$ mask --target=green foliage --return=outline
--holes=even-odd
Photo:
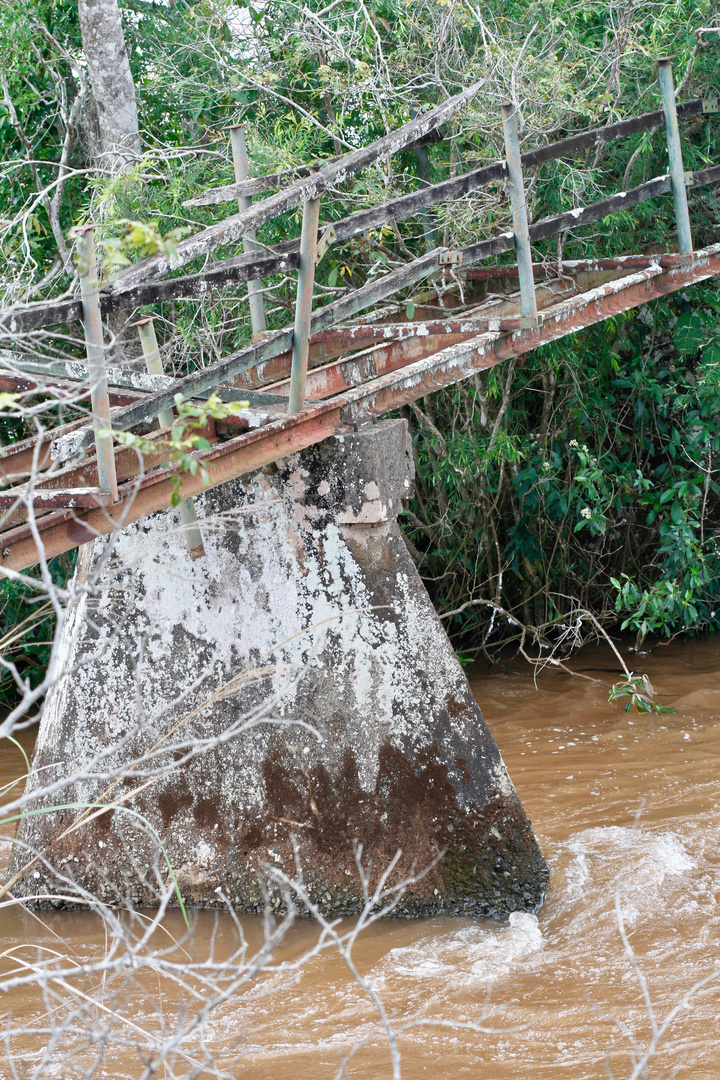
[[[42,681],[49,660],[55,625],[55,617],[52,605],[42,599],[38,600],[35,591],[21,582],[0,578],[0,655],[15,666],[18,676],[33,689]],[[49,569],[54,583],[60,588],[64,587],[74,571],[76,551],[50,560]],[[11,708],[18,702],[18,688],[11,672],[4,665],[0,670],[0,707]]]
[[[177,419],[173,424],[168,438],[152,439],[139,436],[129,431],[107,431],[100,434],[112,435],[116,440],[133,449],[141,456],[167,454],[167,464],[173,464],[179,471],[179,475],[175,478],[171,503],[176,507],[182,499],[182,474],[199,475],[206,486],[210,481],[208,470],[193,453],[210,450],[211,444],[201,432],[206,429],[209,420],[220,420],[237,413],[238,409],[247,408],[249,403],[235,401],[225,404],[214,391],[205,403],[199,404],[184,401],[181,394],[174,395]]]
[[[172,259],[174,255],[179,241],[193,230],[189,227],[175,227],[164,234],[160,232],[157,221],[144,222],[122,218],[115,223],[125,230],[119,235],[102,238],[97,244],[100,254],[100,265],[103,278],[108,280],[115,271],[131,264],[135,257],[143,258],[160,252]]]
[[[455,388],[437,395],[414,414],[418,494],[411,507],[416,525],[408,530],[440,610],[458,607],[469,596],[491,598],[526,626],[542,626],[580,605],[608,622],[617,619],[641,641],[649,633],[664,635],[720,629],[720,360],[715,357],[720,333],[716,285],[708,284],[532,353],[515,373],[501,430],[491,447],[493,421],[502,388],[500,378],[479,376],[473,389]],[[455,617],[452,628],[467,646],[486,639],[491,620],[495,644],[519,630],[480,604]],[[695,335],[696,351],[689,354],[688,325]]]
[[[675,711],[671,707],[663,706],[656,702],[654,690],[647,675],[634,675],[631,671],[624,680],[613,685],[609,694],[609,701],[622,701],[627,698],[623,711],[627,713],[633,710],[638,713],[666,713]]]

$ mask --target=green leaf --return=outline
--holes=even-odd
[[[415,303],[409,302],[406,307],[405,313],[408,320],[412,320],[414,316],[415,310]]]
[[[714,339],[703,348],[702,359],[704,363],[713,364],[720,363],[720,341]]]
[[[678,320],[673,333],[673,339],[676,349],[683,355],[688,355],[696,353],[704,343],[706,335],[704,320],[698,315],[694,314],[683,314]]]

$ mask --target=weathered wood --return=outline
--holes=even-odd
[[[100,293],[101,312],[104,316],[114,311],[125,310],[185,297],[203,297],[230,283],[243,283],[255,278],[297,270],[299,266],[299,252],[275,250],[269,255],[258,252],[226,260],[196,274],[173,278],[119,292],[114,288]],[[10,337],[48,326],[83,319],[82,302],[72,300],[64,302],[13,308],[0,312],[0,338],[5,334]]]
[[[581,225],[596,221],[622,210],[629,208],[649,199],[670,191],[670,180],[668,176],[662,176],[622,193],[617,194],[584,207],[579,207],[565,213],[547,218],[530,227],[529,232],[532,243]],[[461,249],[464,267],[483,261],[492,256],[512,250],[514,246],[514,236],[512,232],[507,232]]]
[[[307,178],[237,214],[223,220],[180,242],[172,259],[162,254],[154,255],[119,273],[115,278],[116,288],[126,289],[143,283],[208,253],[221,244],[232,243],[250,231],[309,200],[316,198],[325,191],[375,163],[380,158],[397,153],[421,136],[443,124],[473,97],[482,84],[477,82],[473,86],[369,145],[345,155]]]
[[[38,374],[25,373],[24,365],[21,373],[10,373],[0,370],[0,390],[15,392],[36,392],[40,394],[53,396],[59,403],[63,403],[63,399],[59,394],[67,395],[70,400],[67,404],[76,405],[89,400],[89,389],[78,393],[78,387],[74,379],[47,377],[47,368],[38,364]],[[119,390],[111,388],[109,394],[112,406],[129,404],[134,401],[144,399],[145,392],[130,390]]]
[[[211,189],[184,202],[183,207],[213,205],[243,197],[248,197],[273,191],[308,176],[326,166],[337,163],[343,155],[331,158],[318,159],[306,164],[292,167],[279,172],[245,179],[223,187]],[[432,131],[408,144],[405,149],[410,150],[439,141],[441,137],[437,131]],[[224,197],[226,190],[232,190],[233,194],[228,198]]]
[[[548,161],[571,156],[627,136],[656,129],[664,123],[662,111],[657,110],[598,128],[590,129],[527,152],[521,158],[523,168],[539,165]],[[492,164],[414,193],[425,198],[417,206],[421,208],[453,198],[499,179],[504,175],[504,163],[499,161]],[[267,178],[228,185],[210,190],[183,203],[184,207],[214,205],[232,201],[240,195],[256,194],[277,187],[281,174],[266,179],[275,182],[265,187],[251,188],[245,185],[260,184]],[[702,99],[694,99],[677,109],[678,119],[685,119],[702,114]],[[410,195],[383,205],[398,208],[400,217],[407,216],[401,205]]]
[[[0,337],[12,337],[51,325],[68,323],[81,320],[83,316],[82,302],[78,300],[41,303],[24,306],[20,306],[0,311]]]
[[[293,333],[292,327],[270,332],[262,342],[256,342],[206,368],[174,381],[172,389],[161,391],[149,397],[145,401],[118,411],[113,418],[113,426],[118,430],[128,430],[138,423],[151,419],[162,409],[171,406],[178,392],[186,399],[198,396],[202,391],[210,391],[234,376],[291,349]],[[446,249],[439,248],[388,274],[372,280],[358,290],[314,312],[311,323],[311,335],[337,322],[341,322],[431,275],[439,269],[438,255]],[[65,448],[59,444],[58,454],[75,453],[91,444],[91,432],[87,431]]]

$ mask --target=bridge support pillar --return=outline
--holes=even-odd
[[[154,903],[169,860],[187,904],[220,905],[224,896],[241,911],[263,908],[266,866],[296,875],[296,855],[315,900],[328,912],[351,913],[363,905],[355,857],[358,843],[374,880],[401,849],[394,877],[432,868],[409,888],[397,911],[404,914],[464,913],[497,917],[541,904],[548,871],[507,771],[399,532],[396,517],[413,481],[406,422],[391,419],[332,439],[257,473],[212,490],[196,499],[206,556],[191,560],[175,512],[162,512],[125,529],[111,545],[103,538],[81,553],[77,575],[88,583],[87,607],[63,629],[63,674],[48,696],[29,783],[32,788],[85,770],[85,777],[45,803],[69,807],[23,819],[11,866],[15,893],[47,904],[50,894],[69,896],[79,887],[114,902]],[[116,806],[72,829],[84,804]],[[21,874],[32,851],[45,852],[45,860]]]

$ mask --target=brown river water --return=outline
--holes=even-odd
[[[720,969],[720,639],[660,647],[648,656],[628,656],[629,667],[648,673],[661,700],[676,712],[649,716],[626,713],[607,701],[608,686],[619,678],[616,661],[606,649],[586,649],[573,660],[573,668],[603,684],[548,669],[535,682],[529,669],[514,663],[507,669],[469,670],[473,689],[499,745],[553,874],[543,909],[536,914],[514,913],[506,924],[457,919],[378,921],[360,936],[353,955],[359,972],[371,982],[397,1026],[410,1019],[426,1022],[401,1034],[402,1076],[432,1080],[550,1080],[632,1076],[631,1039],[643,1051],[652,1036],[652,1023],[637,973],[645,979],[657,1026],[678,1006],[648,1067],[647,1076],[713,1080],[720,1077],[720,977],[682,1002],[698,981]],[[291,962],[317,939],[317,926],[306,921],[294,927],[275,958],[288,964],[263,983],[263,993],[245,989],[220,1006],[210,1018],[205,1037],[220,1050],[233,1045],[239,1056],[231,1074],[252,1080],[329,1080],[353,1045],[367,1041],[347,1067],[347,1076],[373,1080],[392,1077],[390,1055],[374,1009],[336,953],[321,952],[293,976]],[[0,913],[3,950],[23,942],[65,949],[79,962],[103,954],[104,935],[94,915],[58,911],[40,921],[18,908]],[[190,948],[200,955],[230,947],[237,933],[229,916],[199,912]],[[118,1080],[143,1074],[140,1058],[128,1046],[121,1057],[93,1074]],[[157,989],[166,1023],[171,1027],[184,999],[167,985]],[[0,782],[18,773],[21,756],[7,749],[0,760]],[[9,1006],[16,1013],[40,1016],[38,1005],[18,992]],[[621,940],[615,903],[621,910],[638,967],[634,970]],[[27,1044],[19,1055],[31,1069],[40,1062],[40,1046]],[[260,919],[241,920],[249,942],[261,941]],[[165,920],[168,933],[182,935],[181,916],[175,911]],[[139,1024],[150,1005],[138,1000],[131,1015]],[[0,1079],[13,1076],[0,1046]],[[78,1076],[53,1065],[40,1075]],[[157,1076],[186,1075],[161,1069]]]

